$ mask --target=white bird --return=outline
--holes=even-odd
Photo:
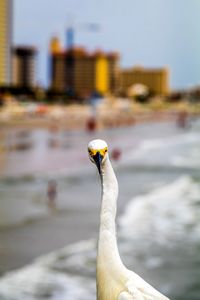
[[[88,151],[90,160],[96,164],[101,178],[102,198],[100,217],[100,222],[96,271],[97,293],[97,300],[168,300],[170,299],[163,295],[142,279],[140,276],[126,268],[122,262],[120,257],[117,245],[115,224],[116,210],[116,205],[118,194],[118,183],[109,159],[108,151],[108,147],[105,141],[97,139],[92,141],[88,144]]]

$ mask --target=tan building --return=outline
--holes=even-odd
[[[84,48],[80,48],[76,47],[71,49],[66,50],[62,50],[58,38],[53,38],[51,42],[50,48],[51,64],[51,88],[57,91],[64,93],[71,93],[81,97],[86,97],[90,95],[94,91],[104,94],[115,91],[117,84],[117,78],[119,73],[118,68],[118,59],[119,57],[117,53],[106,53],[102,51],[97,51],[93,53],[87,52]]]
[[[24,88],[33,88],[35,85],[35,70],[36,60],[35,58],[37,50],[33,47],[27,47],[22,46],[24,47],[17,47],[13,49],[12,62],[13,67],[12,72],[12,84],[17,87]]]
[[[12,0],[0,0],[0,85],[7,85],[10,83],[11,79],[11,51],[12,31]]]
[[[120,73],[120,88],[123,93],[127,93],[128,89],[135,84],[140,84],[144,85],[149,89],[150,93],[157,95],[167,95],[169,92],[169,72],[167,68],[150,68],[136,67],[132,67],[134,68],[126,69],[122,69]]]
[[[95,86],[96,76],[95,71],[96,57],[93,55],[88,55],[86,51],[79,49],[81,50],[76,50],[74,65],[74,82],[71,82],[77,94],[83,96],[87,96],[98,88],[98,87]],[[70,78],[68,78],[69,82]]]

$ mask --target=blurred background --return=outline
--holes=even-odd
[[[87,148],[88,142],[94,138],[105,139],[109,146],[109,152],[119,183],[119,194],[117,224],[120,253],[125,265],[136,272],[156,288],[174,300],[196,300],[200,298],[200,120],[200,38],[198,31],[200,20],[199,0],[154,1],[134,0],[119,1],[63,0],[58,1],[52,0],[0,0],[0,299],[7,300],[16,299],[25,300],[48,299],[91,300],[96,298],[95,275],[96,247],[98,233],[100,206],[100,182],[95,168],[88,159]]]

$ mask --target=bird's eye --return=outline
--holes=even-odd
[[[92,152],[89,148],[88,150],[88,151],[91,156]]]
[[[108,150],[106,148],[104,152],[106,153]]]

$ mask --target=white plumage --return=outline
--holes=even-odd
[[[96,163],[101,177],[102,197],[100,220],[97,261],[97,299],[100,300],[170,300],[165,296],[163,295],[146,282],[139,276],[125,267],[122,262],[119,254],[117,245],[115,224],[116,210],[116,205],[118,194],[118,185],[117,180],[109,159],[108,152],[108,148],[106,142],[101,140],[94,140],[89,143],[88,148],[89,156],[92,162]]]

